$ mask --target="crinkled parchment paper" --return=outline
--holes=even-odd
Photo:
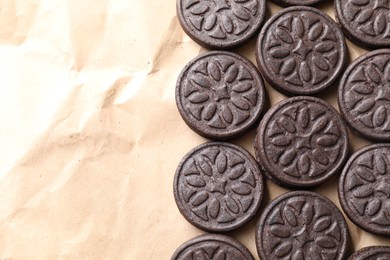
[[[176,18],[175,0],[162,1],[108,0],[0,0],[0,80],[1,84],[0,107],[0,191],[0,259],[169,259],[176,248],[185,241],[204,232],[190,225],[180,214],[175,205],[172,189],[174,173],[179,160],[192,148],[206,140],[193,132],[185,125],[176,108],[174,94],[176,79],[181,70],[188,61],[207,50],[197,45],[183,32]],[[390,240],[366,233],[348,221],[355,250],[367,245],[384,244],[390,245]],[[258,214],[255,219],[230,235],[246,245],[257,258],[254,234]],[[333,180],[316,190],[332,199],[339,207],[336,190],[337,179]],[[254,130],[243,137],[232,141],[253,152]],[[254,62],[254,39],[236,51]],[[287,191],[267,181],[267,201]],[[267,85],[272,105],[285,98]],[[351,60],[366,52],[348,42]],[[337,107],[334,88],[321,95],[326,100]],[[369,143],[351,134],[353,150]],[[268,2],[268,17],[281,8]],[[330,2],[320,7],[334,17]]]

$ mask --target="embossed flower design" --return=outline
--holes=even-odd
[[[390,106],[390,62],[386,62],[386,66],[381,62],[379,56],[367,62],[361,63],[351,75],[347,83],[347,89],[345,96],[346,105],[353,117],[358,119],[365,127],[378,131],[385,132],[390,130],[389,112],[388,110]]]
[[[248,211],[254,201],[253,192],[257,185],[254,174],[245,164],[245,159],[234,152],[224,152],[216,149],[210,152],[197,156],[188,162],[182,172],[182,197],[190,206],[191,212],[204,221],[209,221],[219,223],[228,223],[234,221]]]
[[[321,83],[330,77],[333,71],[337,66],[339,58],[339,53],[337,47],[338,41],[336,36],[325,20],[317,16],[312,17],[310,12],[309,14],[292,14],[286,15],[281,18],[269,29],[270,33],[266,36],[264,56],[265,54],[270,61],[274,74],[278,75],[291,84],[303,87],[310,86]]]
[[[186,106],[191,115],[198,120],[204,120],[209,127],[217,129],[225,129],[231,126],[238,126],[250,118],[252,108],[258,104],[258,89],[254,86],[255,83],[251,74],[244,66],[238,64],[232,59],[222,57],[215,60],[208,60],[201,63],[191,70],[188,74],[188,79],[183,87],[183,92],[186,99]]]
[[[349,200],[355,210],[362,216],[368,216],[370,222],[382,226],[390,226],[390,165],[388,156],[384,153],[378,154],[368,153],[359,158],[355,166],[350,169],[350,173],[346,181],[347,189],[350,193],[351,199]]]
[[[195,260],[205,260],[224,259],[228,259],[228,257],[232,254],[228,255],[227,250],[226,248],[220,248],[222,247],[217,245],[213,246],[206,246],[206,245],[202,247],[197,249],[193,249],[190,253],[191,256],[187,256],[183,259],[190,260],[190,259]]]
[[[381,38],[385,38],[390,36],[389,27],[390,20],[389,19],[390,2],[387,0],[346,0],[344,11],[346,19],[350,22],[354,22],[353,26],[363,33],[372,37],[380,36]]]
[[[188,19],[193,26],[199,31],[206,32],[209,37],[216,39],[225,39],[229,37],[235,38],[239,35],[244,33],[250,29],[251,23],[254,17],[258,15],[257,10],[258,4],[256,0],[213,0],[209,1],[203,0],[184,0],[183,6],[185,7]]]
[[[270,158],[276,165],[280,164],[284,172],[292,177],[308,179],[317,177],[322,174],[337,160],[341,144],[340,141],[340,129],[333,119],[330,119],[324,107],[312,104],[309,105],[301,105],[289,106],[279,113],[275,115],[275,119],[270,125],[267,132],[268,138],[267,144]]]
[[[340,228],[332,215],[332,211],[326,208],[304,200],[295,200],[289,201],[283,206],[277,208],[269,217],[269,235],[272,240],[269,250],[275,259],[291,259],[293,260],[310,258],[311,259],[335,259],[338,254],[340,244],[341,236]]]

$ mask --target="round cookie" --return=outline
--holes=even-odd
[[[267,206],[258,223],[256,231],[256,243],[258,253],[261,259],[322,259],[341,260],[345,258],[349,239],[349,234],[346,222],[342,214],[334,204],[327,198],[317,193],[304,191],[294,191],[285,193],[274,200]]]
[[[389,32],[390,28],[390,1],[374,0],[335,0],[335,11],[336,17],[343,29],[347,37],[351,39],[354,42],[365,47],[372,48],[379,48],[390,47],[390,36]]]
[[[177,16],[182,27],[186,34],[199,44],[210,49],[229,49],[240,46],[247,42],[260,28],[265,17],[266,5],[266,0],[247,0],[243,1],[233,0],[177,0]]]
[[[261,122],[257,131],[255,143],[255,149],[256,157],[265,170],[267,177],[276,183],[282,186],[296,188],[310,188],[321,184],[339,172],[347,159],[349,144],[347,129],[341,117],[336,110],[324,101],[319,98],[302,96],[300,97],[295,97],[284,100],[273,107],[266,113]]]
[[[202,235],[192,239],[186,242],[177,249],[171,258],[171,260],[184,260],[207,259],[231,259],[250,260],[254,260],[253,256],[246,247],[237,241],[227,236],[212,234],[213,235],[207,234],[209,235]]]
[[[230,52],[222,51],[212,51],[199,56],[187,64],[178,78],[176,88],[176,103],[179,111],[186,124],[193,130],[199,134],[207,138],[217,140],[225,140],[234,138],[244,134],[252,128],[254,124],[258,122],[265,105],[265,95],[264,84],[259,72],[256,68],[250,61],[239,55]]]
[[[374,144],[363,148],[354,153],[348,161],[339,179],[338,192],[340,202],[344,211],[351,221],[366,231],[379,235],[390,236],[390,199],[390,144]]]
[[[258,38],[256,48],[256,56],[259,67],[263,75],[272,86],[279,91],[287,95],[314,95],[324,90],[332,85],[337,79],[342,72],[346,62],[347,51],[343,34],[338,25],[325,13],[315,8],[302,6],[297,6],[284,9],[269,19],[262,29]]]
[[[298,5],[299,6],[314,5],[324,0],[274,0],[272,1],[282,6],[294,6]]]
[[[390,50],[383,49],[370,52],[360,57],[349,66],[343,76],[340,82],[338,92],[338,102],[341,114],[346,120],[350,127],[356,132],[364,137],[375,141],[390,142]]]
[[[372,247],[367,247],[363,248],[356,252],[347,259],[349,260],[381,260],[390,259],[390,247],[386,246],[370,246]]]
[[[198,146],[185,155],[178,167],[174,179],[174,195],[176,203],[182,215],[192,224],[204,230],[215,232],[221,232],[233,230],[247,223],[256,213],[260,206],[263,196],[264,186],[261,172],[257,163],[253,157],[245,150],[239,146],[227,143],[215,142],[210,142]]]

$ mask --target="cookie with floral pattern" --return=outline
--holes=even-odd
[[[327,198],[317,193],[305,191],[295,191],[286,193],[273,200],[271,203],[264,211],[258,223],[256,231],[256,240],[257,250],[261,259],[290,259],[294,260],[303,259],[312,259],[341,260],[345,259],[349,242],[349,234],[346,222],[340,210]]]
[[[335,0],[335,11],[336,17],[340,24],[341,24],[346,36],[356,43],[364,47],[373,48],[386,48],[390,47],[390,1],[386,0]]]
[[[390,144],[376,144],[367,146],[354,153],[347,163],[340,177],[339,181],[338,192],[341,205],[350,220],[363,229],[372,233],[384,236],[390,236],[390,148]]]
[[[179,247],[175,252],[171,258],[171,260],[212,260],[210,259],[221,260],[235,259],[238,260],[254,260],[253,256],[247,248],[243,245],[237,241],[227,236],[213,234],[213,235],[207,234],[209,235],[202,235],[189,240]]]
[[[271,17],[263,27],[258,38],[256,48],[256,56],[260,71],[269,83],[277,90],[287,95],[314,95],[326,89],[334,84],[342,72],[346,63],[346,59],[347,51],[343,33],[336,22],[325,13],[315,8],[306,6],[297,6],[284,9]]]
[[[180,23],[183,29],[194,41],[203,46],[212,49],[229,49],[241,46],[249,40],[260,28],[265,17],[266,5],[266,0],[177,0],[177,15]]]
[[[352,130],[364,137],[375,141],[384,142],[390,141],[390,50],[386,49],[382,49],[370,52],[360,57],[349,66],[343,76],[340,82],[338,92],[338,102],[341,113]]]
[[[199,134],[207,138],[217,140],[225,140],[234,138],[244,134],[248,131],[258,122],[265,105],[265,95],[264,84],[259,72],[251,62],[240,55],[224,51],[213,51],[201,55],[188,63],[181,73],[177,81],[176,90],[176,103],[179,111],[186,124],[193,130]]]
[[[178,167],[174,179],[174,195],[176,203],[182,215],[192,224],[206,231],[217,232],[231,231],[247,223],[254,215],[257,211],[263,198],[263,181],[260,169],[254,158],[245,150],[239,146],[227,143],[217,142],[210,142],[198,146],[192,150],[183,158]]]
[[[257,133],[255,143],[255,149],[256,157],[265,170],[266,175],[273,181],[282,186],[297,188],[309,188],[317,186],[323,183],[339,172],[342,168],[347,158],[349,147],[349,142],[347,129],[341,117],[336,110],[324,101],[318,98],[304,96],[286,99],[270,109],[265,115],[260,124]]]

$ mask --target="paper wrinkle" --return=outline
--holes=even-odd
[[[187,36],[183,32],[177,19],[177,17],[172,17],[170,21],[170,25],[160,41],[165,43],[163,45],[162,43],[156,51],[153,60],[153,70],[148,74],[150,75],[163,66],[164,62],[171,63],[170,57],[172,57],[172,49],[175,49],[177,45],[182,44],[182,38]]]
[[[124,81],[127,81],[129,86],[121,88],[116,98],[114,103],[115,105],[122,104],[123,104],[132,99],[137,93],[142,84],[146,79],[148,77],[149,71],[150,70],[139,70],[141,71],[137,71],[133,72],[131,76],[126,76],[125,79],[121,79]]]
[[[2,25],[0,28],[0,42],[1,44],[5,43],[14,45],[18,45],[22,43],[27,38],[36,18],[37,8],[38,10],[38,5],[31,1],[25,1],[21,4],[17,4],[18,1],[9,0],[5,0],[0,2],[0,21],[7,21],[6,23],[2,23]]]

